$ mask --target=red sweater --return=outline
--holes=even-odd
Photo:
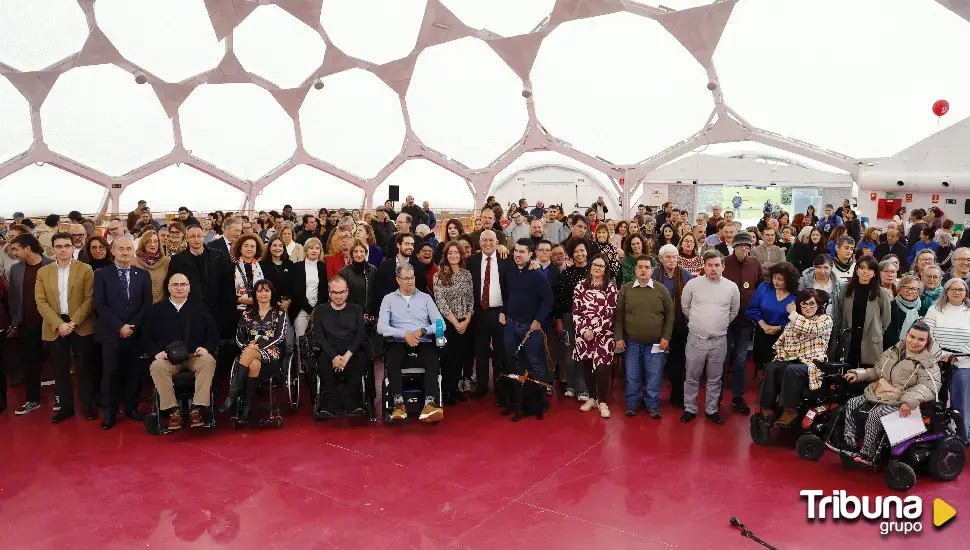
[[[726,258],[723,276],[735,283],[740,291],[740,307],[736,318],[732,321],[731,326],[739,326],[747,323],[745,313],[759,284],[763,281],[762,267],[758,259],[749,254],[742,265],[735,254],[731,254]]]
[[[332,279],[338,274],[340,270],[349,265],[348,259],[341,254],[337,253],[327,257],[325,261],[328,280]]]

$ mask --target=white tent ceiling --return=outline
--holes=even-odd
[[[288,202],[310,207],[355,196],[336,190],[338,180],[360,189],[365,201],[381,201],[389,181],[412,187],[435,206],[458,207],[481,201],[497,177],[530,152],[557,153],[613,180],[639,181],[654,170],[706,145],[750,141],[825,164],[859,177],[861,158],[888,157],[970,116],[970,74],[963,69],[962,54],[970,49],[970,3],[966,0],[657,0],[658,5],[629,0],[157,0],[34,0],[0,2],[0,190],[14,176],[32,189],[4,194],[6,208],[51,208],[43,201],[50,171],[26,170],[38,162],[108,189],[98,208],[117,211],[142,180],[178,164],[191,166],[212,184],[196,187],[215,196],[197,201],[231,207],[262,205],[270,197],[288,198],[272,186],[295,181],[290,173],[307,175],[306,185],[334,186],[334,194],[301,193],[297,184]],[[952,111],[939,121],[929,111],[933,100],[948,98]],[[944,163],[957,157],[925,154]]]

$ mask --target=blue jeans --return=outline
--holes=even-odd
[[[960,411],[962,418],[962,425],[957,427],[959,431],[958,435],[964,443],[968,443],[968,414],[970,414],[970,368],[956,368],[953,373],[951,381],[950,396],[951,406]]]
[[[743,397],[745,382],[745,372],[748,350],[748,345],[751,341],[754,328],[750,323],[740,326],[729,326],[727,332],[727,350],[724,362],[725,372],[729,364],[732,366],[731,389],[734,398]],[[722,394],[727,384],[727,376],[722,376]]]
[[[658,409],[660,405],[660,398],[662,377],[666,353],[651,353],[653,345],[660,342],[641,343],[627,337],[626,342],[625,362],[626,378],[626,403],[628,408],[636,408],[642,391],[644,395],[644,402],[648,410]]]
[[[544,348],[542,342],[542,335],[537,331],[530,335],[523,349],[529,365],[518,364],[516,375],[528,371],[530,378],[543,381],[547,380],[547,369]],[[512,364],[517,361],[519,356],[516,351],[529,331],[531,322],[521,323],[508,319],[504,327],[504,344],[506,352],[506,361]]]

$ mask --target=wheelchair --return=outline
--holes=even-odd
[[[373,360],[365,358],[365,367],[361,376],[361,400],[365,416],[372,422],[379,421],[374,404],[376,397],[376,389],[373,365]],[[321,409],[323,386],[316,365],[307,376],[311,376],[312,412],[313,417],[318,420],[324,420],[333,419],[334,417],[323,413]],[[338,383],[344,383],[346,375],[338,375]],[[361,416],[346,414],[348,411],[341,411],[347,416]],[[370,367],[366,368],[369,363]]]
[[[180,371],[173,375],[172,379],[177,405],[181,412],[183,419],[188,419],[192,401],[195,391],[195,374],[191,371],[186,369]],[[160,420],[160,399],[157,389],[153,389],[153,411],[145,416],[144,425],[147,433],[151,435],[163,435],[173,433]],[[201,428],[216,428],[215,384],[212,384],[210,390],[210,405],[204,408],[203,416],[205,421]],[[139,358],[146,365],[151,365],[151,356],[144,355]]]
[[[926,430],[922,435],[891,445],[887,436],[883,434],[871,466],[856,463],[849,451],[845,450],[844,429],[846,412],[844,405],[838,408],[824,446],[838,453],[843,467],[877,470],[882,466],[884,480],[889,488],[898,491],[908,491],[917,483],[916,470],[924,471],[937,481],[952,481],[962,473],[967,461],[967,447],[957,435],[957,426],[961,426],[961,412],[947,405],[949,395],[943,395],[943,389],[949,387],[949,380],[955,367],[949,363],[939,363],[944,380],[938,400],[922,403],[919,408]],[[864,427],[869,414],[878,404],[868,402],[854,412],[857,427]],[[859,440],[865,433],[858,433]]]
[[[235,430],[242,426],[274,424],[277,429],[283,428],[284,420],[280,413],[280,401],[285,401],[291,412],[295,411],[298,406],[299,382],[298,364],[294,357],[291,334],[291,330],[288,326],[286,338],[280,344],[280,359],[269,365],[265,365],[261,368],[273,368],[278,365],[280,370],[267,379],[259,378],[259,385],[257,392],[263,388],[267,388],[269,413],[267,417],[245,420],[239,419],[239,410],[242,405],[242,399],[238,400],[234,407],[230,419],[230,426]],[[230,380],[234,379],[236,369],[240,367],[238,358],[233,362]],[[295,379],[296,396],[296,408],[291,398],[292,384]],[[277,393],[283,393],[283,400],[279,399]],[[250,412],[254,409],[254,403],[250,403]]]
[[[812,391],[807,385],[802,389],[797,410],[799,419],[786,426],[775,424],[774,419],[766,418],[761,412],[750,417],[750,434],[754,443],[760,446],[767,446],[787,437],[794,438],[799,455],[808,460],[818,460],[824,452],[824,442],[834,409],[860,393],[861,388],[847,382],[843,377],[849,367],[845,361],[851,332],[847,330],[841,334],[838,342],[831,352],[829,361],[814,364],[822,373],[821,388]]]
[[[426,372],[424,368],[420,366],[417,353],[409,350],[404,356],[401,366],[402,380],[402,393],[408,417],[403,423],[419,418],[425,402],[424,378]],[[399,422],[391,419],[391,415],[394,409],[393,396],[389,394],[389,380],[386,374],[386,364],[385,367],[382,385],[381,410],[381,416],[387,426],[393,426]],[[442,377],[439,369],[438,384],[439,392],[435,402],[441,405],[443,397],[441,389]],[[392,341],[385,339],[385,349],[391,345]]]

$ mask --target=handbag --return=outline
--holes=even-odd
[[[168,360],[172,365],[180,365],[188,361],[191,355],[186,343],[189,337],[190,325],[190,320],[186,319],[185,335],[184,340],[177,340],[170,343],[166,346],[164,351],[167,354]]]

